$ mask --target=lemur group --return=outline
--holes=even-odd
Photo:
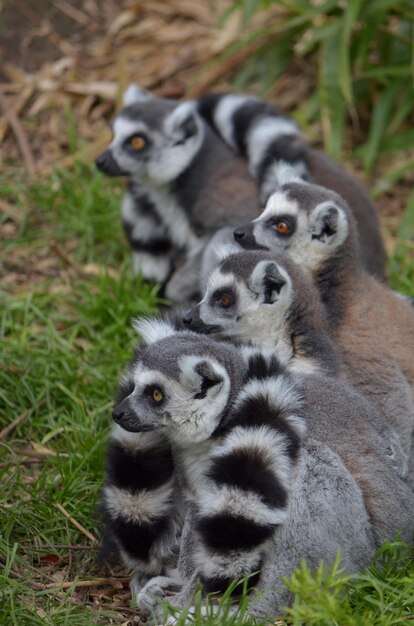
[[[408,298],[391,290],[385,283],[385,254],[375,207],[359,183],[342,168],[306,142],[294,122],[276,108],[254,97],[236,94],[210,94],[190,102],[158,98],[132,84],[124,95],[124,107],[114,120],[112,142],[97,160],[97,167],[109,176],[127,176],[127,189],[122,204],[122,220],[132,250],[134,269],[145,278],[162,284],[165,296],[177,305],[164,317],[134,321],[141,340],[120,383],[106,459],[106,474],[101,496],[104,522],[103,545],[116,554],[131,571],[131,588],[137,609],[161,619],[163,597],[176,607],[190,607],[195,589],[222,594],[234,580],[244,580],[232,590],[235,597],[247,588],[249,615],[273,619],[291,602],[290,594],[281,578],[290,576],[304,558],[313,570],[323,561],[329,566],[339,550],[344,568],[352,574],[367,566],[383,541],[399,536],[410,543],[414,536],[414,306]]]

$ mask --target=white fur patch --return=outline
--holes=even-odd
[[[207,390],[205,397],[200,399],[190,398],[188,403],[187,412],[183,414],[177,429],[172,433],[178,445],[204,441],[209,437],[218,425],[218,421],[227,404],[230,391],[231,383],[226,369],[216,360],[210,357],[188,355],[180,358],[178,364],[180,375],[180,382],[183,388],[187,389],[190,395],[197,393],[201,390],[202,378],[196,371],[197,364],[207,361],[216,374],[222,378],[222,382]]]
[[[134,584],[134,578],[131,580],[130,585],[132,594],[135,599],[136,608],[146,613],[151,613],[159,604],[159,600],[166,600],[165,592],[170,588],[175,588],[183,585],[184,581],[179,574],[177,570],[175,570],[173,576],[156,576],[147,581],[145,585],[141,588],[137,585]]]
[[[214,578],[218,575],[228,578],[237,579],[241,578],[260,569],[261,561],[262,557],[261,552],[263,545],[250,551],[241,551],[237,550],[220,554],[213,554],[201,544],[195,555],[195,560],[198,566],[198,570],[207,578]]]
[[[280,160],[268,168],[265,174],[261,187],[261,199],[263,203],[266,203],[270,195],[283,185],[292,182],[296,182],[307,183],[302,179],[307,175],[308,171],[305,162],[297,162],[293,164]]]
[[[291,360],[289,364],[289,371],[298,374],[312,375],[322,371],[322,368],[311,358],[300,356],[295,356]]]
[[[287,491],[290,487],[291,467],[291,462],[290,458],[287,454],[287,449],[289,444],[286,433],[278,432],[266,426],[261,426],[256,428],[247,428],[237,427],[233,429],[218,448],[214,452],[213,458],[227,455],[240,450],[250,450],[259,453],[261,457],[278,478]]]
[[[267,399],[270,405],[274,407],[275,411],[282,411],[287,414],[285,418],[301,437],[304,435],[306,428],[303,420],[295,414],[302,404],[300,396],[295,387],[288,376],[280,375],[276,378],[272,378],[265,380],[252,380],[247,383],[237,399],[236,408],[248,398],[255,398],[263,397]]]
[[[230,288],[234,288],[235,284],[234,278],[232,274],[226,274],[222,273],[221,269],[217,267],[210,276],[208,280],[208,292],[204,296],[201,302],[206,302],[211,294],[217,290],[221,289]]]
[[[122,116],[122,112],[114,121],[113,128],[114,138],[109,147],[110,148],[117,146],[123,143],[125,139],[135,134],[143,133],[145,134],[149,132],[149,130],[144,122],[135,120],[135,121]]]
[[[214,123],[223,138],[231,147],[235,148],[236,145],[233,139],[233,133],[234,127],[232,117],[235,111],[244,104],[252,99],[243,95],[232,94],[224,96],[219,102],[214,112]]]
[[[287,518],[287,511],[283,508],[271,508],[263,503],[260,496],[253,492],[229,486],[216,486],[211,484],[208,489],[204,489],[197,502],[200,514],[203,516],[213,516],[223,514],[228,514],[240,517],[257,524],[279,525],[285,522]]]
[[[131,83],[124,92],[123,97],[123,106],[129,106],[138,102],[142,102],[142,101],[152,97],[150,93],[146,90],[140,87],[136,83]]]
[[[134,196],[134,193],[126,192],[122,200],[121,207],[121,214],[124,222],[128,224],[132,229],[131,238],[138,241],[147,242],[155,237],[162,236],[166,233],[164,225],[159,223],[156,215],[148,214],[143,214],[140,209],[140,202],[144,195],[140,197]]]
[[[183,249],[190,250],[195,253],[198,247],[202,246],[203,241],[197,237],[192,229],[188,218],[181,206],[177,203],[173,195],[169,192],[168,187],[159,186],[158,184],[149,186],[149,195],[156,206],[162,218],[163,223],[174,243]],[[175,174],[172,179],[176,177]]]
[[[171,270],[171,262],[169,258],[155,256],[148,252],[137,252],[133,251],[132,254],[134,274],[141,274],[144,279],[162,283],[166,282]]]
[[[170,508],[173,489],[172,480],[166,484],[156,489],[149,490],[145,489],[134,493],[127,490],[112,486],[105,486],[103,490],[104,499],[108,510],[110,514],[113,518],[121,517],[129,522],[134,522],[142,524],[152,522],[154,518],[164,515]]]
[[[133,327],[140,335],[144,339],[145,343],[150,344],[154,343],[160,340],[177,334],[176,329],[166,320],[158,318],[152,318],[140,317],[134,319],[132,323]]]
[[[257,222],[280,215],[289,215],[296,216],[300,213],[300,208],[297,202],[291,199],[282,191],[277,191],[269,197],[266,205],[261,215],[253,221]]]
[[[148,432],[138,433],[128,432],[119,425],[114,423],[111,432],[111,439],[119,443],[129,450],[145,450],[153,447],[159,444],[160,440],[160,435],[157,433]]]
[[[264,116],[257,121],[249,131],[247,137],[247,148],[250,171],[255,175],[257,168],[261,162],[265,152],[269,145],[276,139],[282,136],[296,134],[298,133],[297,127],[295,123],[282,117],[278,118],[276,117]]]

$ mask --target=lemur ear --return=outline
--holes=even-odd
[[[193,398],[200,399],[205,397],[209,389],[223,382],[225,374],[220,365],[213,360],[194,356],[183,357],[180,362],[180,366],[181,374],[180,379],[182,384],[185,385],[190,392],[195,394]]]
[[[184,102],[176,107],[166,120],[166,131],[175,138],[178,143],[183,143],[201,131],[202,123],[195,109],[193,102]]]
[[[331,245],[340,236],[341,241],[344,241],[348,228],[347,221],[345,213],[337,206],[331,202],[324,202],[317,206],[312,212],[310,218],[310,230],[312,240],[317,240],[324,244]]]
[[[141,317],[133,320],[132,324],[134,328],[139,334],[141,337],[143,342],[148,345],[156,342],[162,339],[173,335],[177,333],[177,329],[167,320]]]
[[[148,91],[134,83],[131,83],[125,91],[123,95],[123,106],[129,106],[138,102],[141,102],[148,99],[152,97]]]
[[[205,360],[200,362],[195,366],[195,370],[199,376],[210,383],[210,387],[223,381],[222,374],[217,370],[212,362]]]
[[[256,293],[263,296],[263,302],[266,304],[272,304],[279,299],[282,291],[288,283],[288,278],[284,271],[273,261],[260,261],[251,275],[250,284],[251,289]]]

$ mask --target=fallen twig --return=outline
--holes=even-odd
[[[34,93],[35,89],[34,85],[27,85],[19,95],[15,103],[14,110],[16,117],[22,112],[27,103],[30,99]],[[10,119],[6,114],[0,122],[0,142],[3,141],[7,133],[9,126],[11,126]]]
[[[96,551],[98,547],[94,546],[90,546],[67,544],[40,545],[39,547],[34,547],[27,545],[23,543],[22,546],[27,550],[33,552],[39,552],[41,553],[52,550],[62,550],[64,549],[72,551]]]
[[[79,523],[76,519],[72,517],[60,503],[55,503],[56,508],[79,530],[94,543],[98,543],[97,538],[89,531]]]
[[[0,431],[0,441],[4,441],[11,434],[15,428],[28,418],[32,413],[32,409],[24,412],[17,417],[9,424],[5,428]]]
[[[10,108],[4,95],[0,91],[0,104],[3,109],[4,114],[15,134],[19,147],[27,168],[29,175],[34,176],[36,172],[35,161],[32,153],[25,133],[16,114],[12,108]]]
[[[109,584],[119,589],[122,588],[123,584],[128,583],[131,577],[120,577],[118,578],[99,578],[87,580],[72,581],[68,581],[59,583],[49,583],[44,585],[44,589],[64,589],[86,587],[97,587]]]

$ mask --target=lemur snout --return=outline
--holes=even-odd
[[[96,159],[95,163],[98,169],[104,173],[110,176],[121,176],[126,174],[118,165],[113,156],[111,150],[108,149],[104,152]]]
[[[112,413],[112,417],[115,422],[118,423],[121,421],[125,414],[125,411],[121,404],[120,405],[116,407]]]
[[[235,239],[236,240],[238,241],[244,238],[246,234],[244,228],[238,228],[236,229],[235,229],[233,234]]]

